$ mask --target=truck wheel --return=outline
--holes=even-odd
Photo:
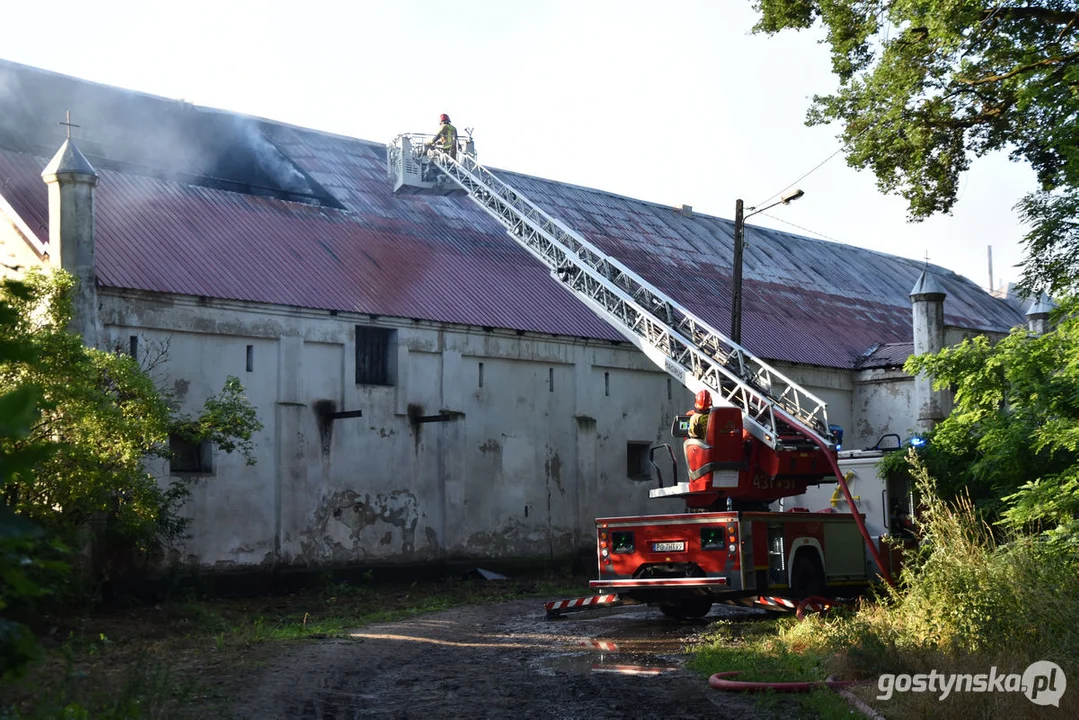
[[[692,619],[704,617],[711,609],[713,602],[705,598],[694,598],[671,604],[666,603],[659,605],[660,610],[665,616],[677,619]]]
[[[711,600],[704,598],[694,598],[683,602],[682,606],[685,617],[690,618],[700,618],[706,616],[710,611],[713,604]]]
[[[825,579],[818,561],[809,554],[803,552],[794,559],[791,576],[791,592],[792,596],[799,599],[824,594]]]

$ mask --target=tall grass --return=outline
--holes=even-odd
[[[882,646],[904,653],[989,654],[1004,648],[1027,659],[1053,659],[1059,664],[1079,665],[1079,558],[1035,537],[1012,534],[1000,537],[980,520],[970,500],[962,498],[950,504],[940,498],[924,467],[916,466],[915,475],[923,508],[916,522],[921,547],[908,558],[897,589],[888,589],[882,603],[866,607],[853,618],[834,624],[875,638]]]
[[[741,653],[758,656],[745,664],[750,668],[770,663],[791,668],[790,656],[802,656],[801,665],[815,668],[820,680],[827,674],[870,681],[858,694],[890,717],[950,717],[959,712],[977,717],[1079,717],[1079,558],[1032,536],[996,533],[980,520],[970,500],[964,499],[949,503],[940,498],[924,467],[914,467],[922,508],[916,524],[921,547],[908,556],[897,588],[883,590],[875,600],[863,602],[857,611],[779,622],[773,635],[741,646]],[[995,666],[999,673],[1022,673],[1029,664],[1044,659],[1060,665],[1071,684],[1061,701],[1061,708],[1035,706],[1021,693],[956,693],[942,701],[935,693],[895,694],[886,702],[877,699],[876,677],[884,673],[987,673]]]

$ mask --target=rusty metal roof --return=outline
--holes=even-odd
[[[63,141],[63,132],[51,124],[69,108],[82,129],[72,137],[101,176],[96,191],[98,278],[103,286],[356,312],[612,340],[622,338],[562,288],[486,214],[466,197],[394,196],[386,176],[385,145],[211,110],[0,62],[0,73],[15,74],[28,101],[9,113],[12,96],[0,96],[0,154],[0,193],[43,242],[47,242],[47,196],[40,170]],[[873,344],[911,341],[910,290],[925,264],[863,249],[750,226],[746,233],[743,344],[763,358],[836,367],[853,367]],[[721,330],[729,329],[732,222],[574,185],[496,170],[512,186]],[[979,330],[1004,331],[1025,321],[1017,309],[944,268],[930,266],[946,294],[946,323]],[[211,157],[221,147],[176,149],[167,143],[195,143],[205,128],[229,128],[236,145],[228,159]],[[168,118],[170,130],[159,139],[138,118]],[[160,143],[161,162],[154,162],[154,143]],[[55,135],[55,146],[49,150],[46,136]]]
[[[875,344],[870,348],[855,362],[855,369],[887,368],[902,367],[907,359],[914,354],[914,342],[902,342],[901,343]]]

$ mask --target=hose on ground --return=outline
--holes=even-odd
[[[826,688],[837,690],[859,684],[864,681],[839,681],[835,680],[794,682],[756,682],[731,680],[727,679],[741,674],[741,671],[727,671],[713,674],[709,679],[709,686],[714,689],[735,692],[762,692],[770,690],[777,692],[798,693],[810,692],[820,688]]]

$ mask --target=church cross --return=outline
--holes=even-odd
[[[58,122],[58,124],[67,126],[67,138],[70,139],[71,137],[71,127],[82,127],[79,125],[71,123],[70,111],[68,110],[66,113],[66,122],[64,121]]]

